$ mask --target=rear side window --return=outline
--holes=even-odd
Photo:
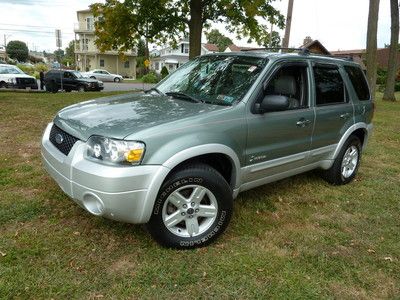
[[[339,72],[338,68],[334,67],[316,66],[312,69],[314,70],[314,74],[316,93],[316,105],[327,105],[332,104],[345,103],[346,101],[344,83],[342,78]]]
[[[355,90],[359,100],[363,101],[371,99],[370,98],[370,94],[367,82],[362,70],[358,67],[350,66],[345,66],[345,71],[346,71]]]

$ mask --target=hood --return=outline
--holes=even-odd
[[[83,82],[92,83],[99,82],[99,81],[95,79],[89,78],[83,77],[85,78],[79,78],[76,80]]]
[[[35,77],[25,74],[0,74],[0,78],[31,78],[35,79]]]
[[[172,98],[167,96],[159,96],[141,93],[135,93],[111,97],[106,97],[95,100],[84,102],[65,108],[58,113],[54,121],[55,124],[71,134],[82,140],[86,140],[92,135],[99,135],[113,138],[122,139],[143,129],[191,117],[197,115],[228,108],[225,106],[213,105],[201,103],[194,103]]]

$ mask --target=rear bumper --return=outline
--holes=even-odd
[[[49,140],[49,136],[52,124],[48,124],[42,139],[41,148],[43,164],[47,171],[65,193],[73,199],[76,203],[89,212],[94,215],[101,216],[111,219],[131,223],[146,223],[150,218],[153,208],[154,201],[165,174],[167,174],[169,169],[159,165],[149,166],[116,167],[103,165],[87,159],[84,157],[86,148],[85,143],[79,141],[75,143],[67,157],[57,149]]]

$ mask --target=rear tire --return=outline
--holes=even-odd
[[[228,225],[232,214],[233,206],[232,190],[221,174],[211,167],[204,164],[196,164],[194,165],[189,165],[173,173],[162,186],[157,197],[150,220],[147,227],[153,238],[160,244],[166,247],[182,249],[191,249],[205,246],[216,240],[220,234],[222,234]]]
[[[342,185],[346,184],[350,182],[354,179],[356,175],[358,170],[361,157],[362,144],[359,138],[352,135],[348,139],[344,144],[342,148],[336,158],[331,168],[322,172],[322,178],[331,184],[336,185]]]

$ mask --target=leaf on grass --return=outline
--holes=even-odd
[[[7,253],[0,251],[0,255],[3,257],[4,257],[8,254]]]
[[[389,257],[384,257],[385,262],[386,261],[390,261],[391,262],[394,260],[392,258],[388,256]]]
[[[371,249],[368,249],[367,252],[370,253],[375,253],[375,250]]]

